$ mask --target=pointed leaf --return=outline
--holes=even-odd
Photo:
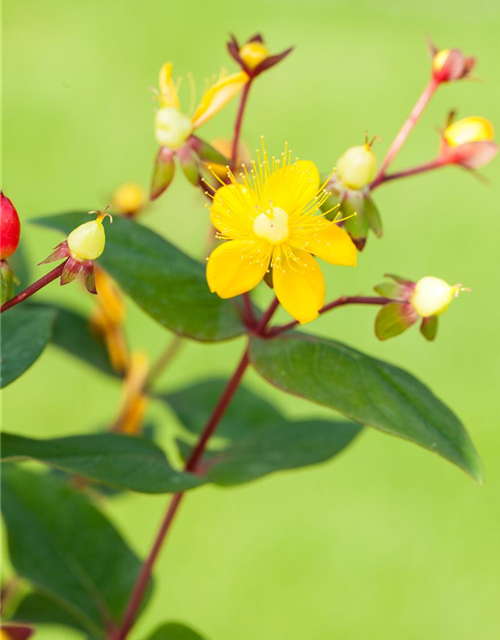
[[[181,335],[203,341],[225,340],[243,334],[245,329],[234,300],[223,300],[210,292],[206,281],[205,266],[192,259],[152,231],[132,220],[117,217],[107,233],[106,249],[98,262],[118,283],[123,290],[147,313],[164,326]],[[80,223],[85,214],[69,213],[36,220],[38,224],[68,232]]]
[[[297,395],[340,412],[353,420],[414,442],[443,456],[467,472],[479,482],[483,478],[480,459],[467,433],[458,418],[424,385],[408,373],[394,366],[366,355],[340,343],[295,332],[271,340],[252,337],[250,344],[250,358],[257,371],[272,384],[289,393]]]
[[[162,450],[149,440],[143,438],[107,433],[40,440],[7,433],[1,433],[1,456],[3,460],[35,460],[64,471],[82,476],[90,480],[116,488],[146,493],[173,493],[190,489],[201,485],[204,481],[196,476],[173,469],[168,463]]]
[[[12,621],[37,625],[47,624],[73,628],[84,632],[89,631],[86,627],[79,622],[64,605],[47,595],[37,592],[33,592],[24,597],[18,605],[12,617]]]
[[[188,627],[183,624],[171,622],[161,625],[152,635],[148,636],[147,640],[205,640],[204,637],[200,635],[189,627]]]
[[[27,305],[26,304],[6,311],[2,315],[1,352],[2,356],[0,371],[1,388],[5,387],[25,372],[39,357],[50,340],[56,315],[55,310]]]
[[[98,369],[102,372],[112,376],[119,376],[113,368],[110,361],[108,353],[103,341],[96,337],[92,332],[90,326],[90,321],[74,311],[60,307],[46,307],[56,311],[57,315],[52,338],[52,344],[62,349],[86,363]]]
[[[17,573],[70,611],[72,616],[96,636],[103,637],[110,621],[117,623],[121,618],[142,563],[128,547],[119,533],[101,513],[88,500],[84,494],[78,493],[59,477],[47,474],[34,474],[6,464],[2,471],[2,507],[8,535],[8,545],[11,561]]]
[[[307,466],[327,461],[337,455],[361,431],[361,425],[317,420],[289,421],[271,404],[246,387],[242,385],[236,393],[198,469],[208,481],[227,486],[251,481],[274,472]],[[209,380],[165,397],[188,430],[198,434],[228,382],[222,380]],[[189,454],[191,447],[181,442],[181,449],[186,458]]]
[[[197,160],[195,156],[188,145],[185,145],[177,151],[177,155],[183,172],[188,181],[196,187],[200,187],[200,176],[198,168]]]
[[[230,164],[231,161],[209,144],[196,136],[191,136],[189,143],[191,147],[200,159],[208,163],[213,163],[225,166]]]
[[[383,229],[382,220],[378,209],[372,199],[367,195],[364,202],[364,212],[368,222],[369,226],[378,238],[382,237],[383,233]]]

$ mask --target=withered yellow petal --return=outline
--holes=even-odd
[[[161,106],[168,107],[172,107],[179,109],[180,105],[177,91],[172,76],[173,64],[169,62],[163,65],[160,71],[159,76],[160,98]]]
[[[319,315],[319,311],[324,304],[325,298],[325,284],[323,275],[315,259],[307,251],[294,250],[294,254],[299,261],[283,261],[280,266],[273,269],[273,281],[275,292],[282,306],[297,320],[302,324],[312,321]]]
[[[208,259],[206,277],[211,291],[216,293],[222,298],[230,298],[246,292],[254,288],[263,278],[268,268],[271,252],[264,243],[256,241],[231,240],[221,245],[214,250]]]
[[[305,249],[320,258],[331,264],[345,266],[356,266],[357,260],[357,250],[352,240],[346,231],[333,222],[321,221],[314,233],[304,246]]]
[[[193,128],[198,128],[217,113],[233,98],[240,92],[248,80],[248,76],[244,71],[220,78],[204,95],[192,119]]]

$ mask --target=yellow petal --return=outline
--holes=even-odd
[[[316,165],[310,161],[296,161],[295,163],[285,166],[271,174],[267,179],[261,197],[262,205],[265,209],[271,201],[275,207],[280,207],[292,216],[294,212],[299,211],[312,201],[318,191],[320,184],[320,176]]]
[[[263,278],[268,268],[271,252],[271,248],[267,243],[252,241],[231,240],[217,247],[210,256],[207,265],[207,281],[211,291],[216,293],[222,298],[230,298],[246,292],[254,288]]]
[[[333,222],[329,222],[322,220],[318,220],[318,228],[310,238],[308,238],[303,248],[320,258],[331,264],[345,266],[356,266],[357,260],[357,250],[352,240],[346,231]]]
[[[248,81],[248,75],[244,72],[240,72],[222,78],[215,83],[204,95],[192,119],[193,128],[199,127],[221,110],[229,101],[237,95]]]
[[[275,292],[282,306],[297,320],[302,324],[312,321],[319,315],[319,309],[324,305],[325,297],[325,282],[321,271],[315,259],[307,251],[293,250],[298,262],[287,260],[282,256],[281,261],[281,266],[273,268],[273,281]]]
[[[237,239],[253,233],[253,221],[256,216],[255,205],[249,191],[245,186],[237,184],[232,184],[220,187],[214,195],[213,202],[210,212],[211,222],[218,231],[225,236],[233,239]]]
[[[159,75],[160,99],[161,106],[168,107],[173,107],[177,109],[180,107],[177,90],[172,78],[172,72],[173,66],[171,62],[170,62],[163,65],[160,71]]]

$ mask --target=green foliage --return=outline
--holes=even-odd
[[[124,291],[147,313],[165,327],[181,335],[201,341],[216,341],[230,339],[245,332],[235,301],[223,300],[209,291],[206,281],[204,266],[191,258],[152,231],[129,219],[115,217],[113,225],[107,234],[106,248],[98,263],[116,280]],[[86,219],[86,213],[68,213],[37,219],[38,224],[68,233]]]
[[[2,314],[2,333],[1,337],[2,357],[0,376],[2,389],[25,372],[37,359],[41,354],[51,337],[56,314],[54,310],[26,305],[11,309]]]
[[[110,620],[117,622],[122,615],[140,567],[140,562],[110,522],[83,495],[78,493],[60,478],[49,475],[33,474],[9,464],[3,469],[2,478],[3,513],[7,529],[10,558],[17,573],[31,582],[35,587],[65,608],[76,621],[94,635],[104,638],[106,627]]]
[[[109,375],[114,376],[118,375],[111,365],[108,353],[106,348],[104,342],[92,334],[88,319],[73,311],[62,308],[57,308],[57,317],[51,342],[56,346],[66,351],[75,357]]]
[[[361,426],[355,424],[316,420],[291,422],[279,413],[273,406],[245,387],[240,387],[236,393],[226,415],[221,422],[216,443],[204,457],[200,469],[210,481],[220,485],[230,486],[251,481],[274,472],[316,464],[333,458],[349,444],[361,430]],[[172,407],[188,429],[196,433],[202,429],[200,415],[209,415],[216,398],[220,397],[225,385],[223,380],[210,380],[167,396]],[[182,446],[187,456],[189,447]]]
[[[183,624],[171,622],[172,623],[166,623],[160,626],[152,635],[148,636],[147,640],[204,640],[204,638],[196,632]]]
[[[371,357],[342,344],[300,333],[294,333],[271,340],[252,337],[250,351],[251,361],[259,373],[267,380],[282,390],[302,397],[340,412],[354,420],[419,444],[443,456],[470,474],[478,481],[482,481],[482,470],[479,457],[463,426],[456,416],[425,386],[408,373],[394,366]]]
[[[30,459],[38,461],[69,473],[73,473],[114,488],[131,490],[143,493],[173,493],[190,489],[203,484],[203,480],[193,475],[173,469],[168,463],[164,453],[152,442],[144,438],[106,433],[40,440],[4,433],[1,436],[1,454],[3,460],[23,460]]]
[[[45,594],[38,592],[33,592],[24,597],[18,605],[12,617],[12,621],[29,624],[41,625],[46,624],[61,626],[66,627],[71,627],[83,632],[87,632],[86,627],[79,622],[71,613],[69,609],[64,607],[64,603]]]

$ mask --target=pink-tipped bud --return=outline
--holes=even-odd
[[[18,214],[10,199],[0,192],[0,259],[3,260],[11,256],[16,250],[19,244],[21,227]]]
[[[460,49],[455,48],[449,49],[438,50],[434,45],[430,44],[430,49],[432,57],[432,73],[435,80],[439,82],[447,82],[461,79],[469,75],[476,63],[476,58],[469,56],[464,56]]]

